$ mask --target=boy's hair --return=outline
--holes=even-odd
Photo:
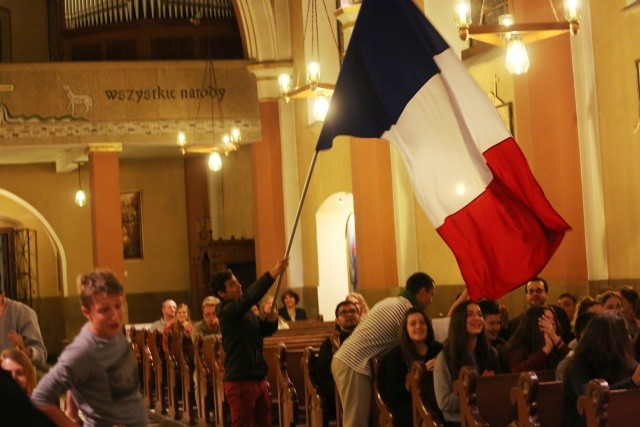
[[[494,300],[488,299],[480,299],[477,303],[481,310],[483,316],[492,315],[501,315],[500,310],[498,302]]]
[[[203,310],[206,306],[211,306],[218,307],[216,306],[220,304],[220,302],[219,298],[212,296],[208,296],[203,300],[202,305]]]
[[[231,279],[234,273],[229,269],[225,269],[214,274],[210,277],[209,284],[209,293],[217,297],[219,296],[218,292],[226,292],[225,282]]]
[[[97,269],[94,271],[80,275],[77,279],[78,291],[82,307],[89,309],[94,301],[94,296],[102,294],[111,295],[122,295],[124,292],[124,288],[112,271]]]
[[[578,297],[575,295],[568,292],[564,292],[559,295],[558,299],[566,298],[570,298],[573,302],[575,304],[577,304],[578,300]]]
[[[427,274],[423,272],[416,272],[409,277],[406,282],[406,289],[416,295],[423,287],[429,292],[434,286],[434,280]]]

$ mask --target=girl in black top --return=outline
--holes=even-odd
[[[628,334],[624,318],[619,315],[611,313],[603,313],[591,320],[578,343],[574,355],[566,369],[563,383],[564,405],[564,411],[563,426],[585,426],[585,419],[578,414],[576,403],[578,396],[583,395],[587,384],[591,379],[602,378],[608,382],[611,389],[618,389],[638,387],[640,383],[640,367],[634,358],[632,343]]]
[[[412,425],[411,398],[409,376],[409,370],[414,361],[424,362],[428,371],[427,379],[428,385],[431,389],[427,396],[431,396],[431,402],[424,402],[435,418],[441,420],[441,413],[435,401],[435,394],[433,390],[433,369],[435,365],[435,358],[444,346],[435,339],[434,331],[430,321],[422,309],[412,308],[405,313],[399,346],[395,347],[382,362],[381,371],[381,390],[384,394],[383,398],[388,404],[396,420],[396,425],[401,426]]]

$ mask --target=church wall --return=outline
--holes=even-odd
[[[606,242],[609,274],[610,279],[629,279],[637,281],[640,277],[640,221],[637,216],[640,211],[640,170],[637,165],[640,154],[640,133],[633,133],[640,113],[638,81],[639,74],[635,61],[640,59],[640,47],[637,42],[640,37],[640,6],[623,13],[624,1],[591,0],[591,17],[593,24],[593,39],[597,94],[600,144],[603,178],[607,238]]]

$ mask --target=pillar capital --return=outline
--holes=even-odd
[[[122,143],[117,143],[91,143],[87,145],[86,149],[86,153],[101,152],[122,152]]]
[[[263,102],[277,100],[280,98],[278,83],[278,76],[283,73],[291,75],[293,71],[293,63],[290,61],[280,61],[276,62],[264,62],[253,64],[248,66],[248,70],[256,76],[258,97],[259,102]]]

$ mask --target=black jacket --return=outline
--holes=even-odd
[[[307,317],[306,312],[304,309],[296,307],[295,310],[295,321],[307,320]],[[278,313],[283,319],[287,321],[291,321],[291,319],[288,312],[286,307],[282,307],[278,309]]]
[[[239,299],[222,301],[218,308],[218,315],[222,337],[222,343],[225,354],[225,366],[224,381],[255,380],[263,380],[267,374],[267,365],[263,355],[263,337],[271,335],[277,331],[277,321],[271,322],[261,319],[253,314],[251,309],[268,291],[274,280],[269,273],[264,273],[255,283],[248,287],[245,293]]]

